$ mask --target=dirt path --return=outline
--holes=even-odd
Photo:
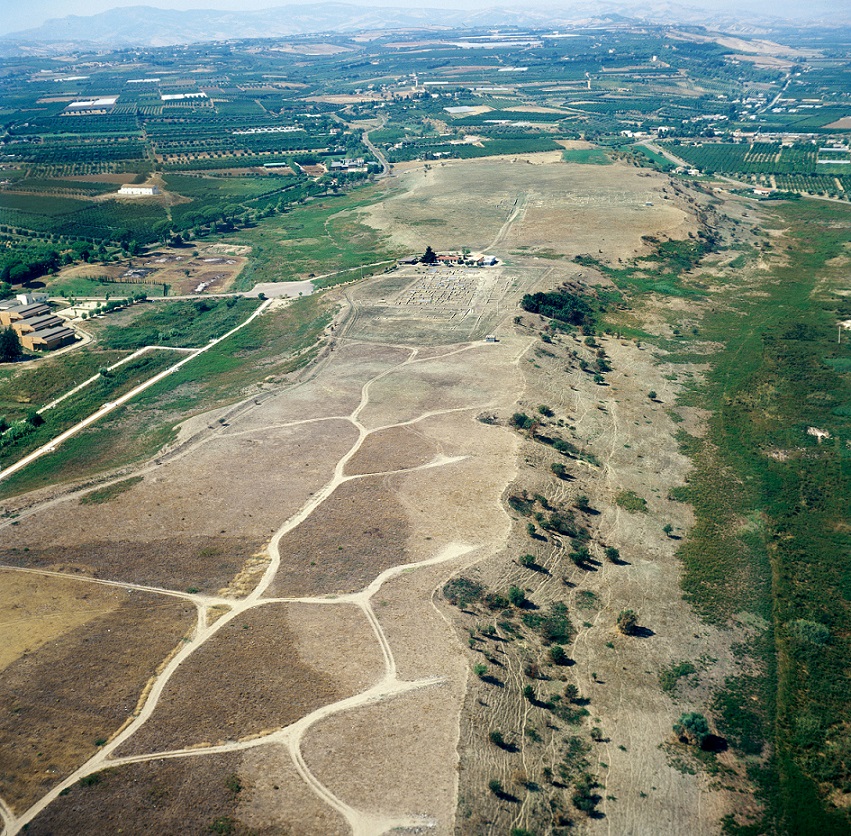
[[[384,570],[362,591],[346,595],[289,598],[264,596],[281,566],[280,540],[316,512],[342,484],[354,480],[410,473],[453,465],[467,457],[439,454],[423,465],[373,474],[346,475],[345,468],[371,434],[418,423],[438,416],[486,408],[489,404],[476,403],[461,407],[427,410],[409,419],[368,429],[359,419],[370,404],[370,391],[376,384],[414,364],[429,363],[484,348],[480,345],[467,345],[419,359],[419,348],[409,348],[406,359],[372,377],[362,387],[359,403],[348,416],[335,416],[334,420],[348,420],[358,429],[358,437],[350,449],[336,462],[331,479],[276,531],[268,547],[270,561],[263,575],[246,597],[237,599],[180,592],[148,586],[64,574],[46,570],[20,568],[16,571],[70,578],[76,581],[156,593],[188,600],[197,607],[198,617],[194,632],[151,683],[135,717],[92,758],[17,817],[0,801],[6,836],[15,835],[67,789],[85,777],[106,768],[148,760],[188,757],[241,750],[269,744],[285,744],[296,768],[306,785],[321,799],[343,816],[356,836],[373,836],[396,828],[428,825],[429,821],[417,816],[394,817],[365,813],[344,802],[314,776],[300,751],[303,737],[315,723],[334,715],[441,683],[439,676],[411,681],[398,678],[393,651],[385,633],[372,608],[372,599],[387,581],[403,573],[457,560],[478,548],[475,544],[453,543],[441,550],[432,558]],[[277,603],[321,604],[329,606],[355,605],[361,609],[370,624],[381,649],[385,669],[383,677],[368,690],[316,710],[294,724],[261,737],[221,745],[121,757],[113,754],[145,725],[153,715],[164,692],[178,670],[201,648],[237,617],[251,609]],[[210,624],[212,609],[226,607],[228,611]],[[330,419],[320,418],[292,423],[298,424]]]
[[[501,244],[508,234],[515,222],[522,219],[526,211],[528,199],[527,195],[523,194],[516,201],[512,211],[492,242],[482,251],[486,253],[489,252]]]

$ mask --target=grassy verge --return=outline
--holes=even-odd
[[[37,425],[27,422],[27,433],[13,440],[7,432],[0,435],[0,468],[7,466],[37,448],[97,410],[105,403],[115,399],[179,360],[173,352],[150,352],[139,357],[106,374],[102,374],[91,384],[63,401],[39,417],[44,422]]]
[[[100,368],[113,364],[128,355],[127,351],[101,351],[95,346],[88,346],[75,351],[47,358],[37,362],[19,363],[2,367],[8,374],[0,379],[0,415],[11,422],[23,418],[31,409],[39,409],[74,386],[96,374]]]
[[[188,301],[178,301],[134,306],[112,315],[97,330],[100,344],[108,348],[134,350],[149,345],[162,345],[185,348],[197,348],[235,327],[249,316],[259,305],[258,300],[233,297],[220,299],[211,298]]]
[[[836,321],[851,318],[851,302],[830,290],[843,277],[836,260],[843,252],[851,213],[842,207],[806,203],[775,208],[776,225],[786,229],[791,248],[769,275],[754,274],[752,293],[725,294],[726,305],[711,309],[702,321],[702,337],[724,346],[713,358],[707,382],[684,400],[712,411],[708,434],[700,440],[683,434],[681,443],[696,465],[684,496],[694,505],[697,521],[681,551],[685,566],[684,588],[689,599],[704,617],[721,624],[736,616],[755,628],[747,652],[757,664],[754,673],[731,680],[717,701],[723,731],[744,756],[754,759],[750,767],[766,802],[765,819],[753,829],[726,823],[731,832],[835,833],[851,829],[848,811],[833,805],[851,794],[851,733],[847,721],[851,705],[846,666],[851,650],[851,529],[848,518],[848,498],[851,494],[851,375],[847,371],[848,346],[836,344]],[[831,434],[820,443],[807,431],[811,426]]]
[[[602,148],[588,148],[586,149],[568,149],[564,150],[562,156],[565,162],[581,164],[604,165],[611,165],[612,161],[608,154]]]
[[[139,397],[60,446],[57,451],[42,458],[0,484],[0,498],[71,480],[90,477],[104,471],[145,460],[175,437],[177,425],[192,414],[237,401],[254,391],[261,380],[282,382],[285,376],[302,366],[314,356],[318,338],[331,316],[331,305],[319,295],[299,299],[285,309],[264,314],[233,336],[187,364],[180,370],[144,392]],[[56,423],[51,418],[49,438],[56,434]]]

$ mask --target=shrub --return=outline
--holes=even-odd
[[[617,619],[617,624],[619,631],[625,635],[632,635],[635,631],[638,624],[638,618],[636,613],[630,609],[625,609],[620,612]]]
[[[824,624],[804,619],[798,619],[789,623],[788,628],[791,637],[802,644],[807,644],[817,646],[822,646],[826,644],[830,637],[830,631]]]
[[[580,566],[588,562],[591,557],[591,553],[587,547],[583,546],[573,550],[568,555],[575,565]]]
[[[527,430],[534,426],[535,420],[523,412],[515,412],[510,420],[511,425],[518,429]]]
[[[541,636],[545,642],[563,644],[569,643],[573,635],[573,628],[568,615],[568,607],[562,602],[552,602],[549,611],[543,618],[540,627]]]
[[[647,513],[648,510],[646,500],[638,495],[633,490],[622,491],[614,498],[617,505],[625,510],[632,512]]]
[[[524,591],[516,586],[511,586],[508,593],[509,602],[515,607],[521,608],[526,605],[527,601]]]
[[[553,645],[549,651],[552,662],[556,665],[565,665],[569,660],[567,653],[561,645]]]
[[[16,331],[9,326],[0,330],[0,362],[11,362],[16,360],[23,355],[23,351],[19,337]]]
[[[79,784],[84,787],[91,787],[96,785],[100,783],[102,778],[100,773],[94,773],[84,776],[79,780]]]
[[[457,578],[453,578],[444,585],[443,590],[444,597],[451,604],[463,608],[476,601],[480,598],[483,593],[485,588],[482,584],[462,576]]]
[[[695,712],[688,712],[682,714],[678,720],[673,726],[674,731],[680,739],[690,743],[695,743],[701,746],[710,733],[708,722],[702,713]]]
[[[507,609],[511,601],[499,594],[490,592],[485,595],[484,602],[489,609],[494,611]]]
[[[551,463],[551,471],[555,474],[557,478],[564,480],[569,478],[569,474],[566,468],[563,464],[559,463]]]
[[[593,327],[595,319],[593,309],[585,300],[571,293],[564,291],[529,294],[524,295],[521,300],[521,305],[524,310],[576,326]]]
[[[473,670],[476,676],[481,679],[487,674],[488,668],[486,664],[479,663],[474,666]]]
[[[537,565],[534,555],[530,554],[524,554],[519,558],[519,562],[523,567],[528,568],[535,569]]]
[[[594,788],[598,785],[591,775],[586,773],[577,780],[574,787],[574,792],[572,796],[572,801],[575,807],[580,810],[587,813],[592,813],[595,809],[600,800],[600,796],[594,793]]]
[[[674,663],[659,674],[660,687],[667,693],[671,693],[675,691],[680,678],[696,673],[697,669],[694,664],[688,661]]]

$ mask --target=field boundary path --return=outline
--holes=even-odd
[[[345,483],[370,476],[389,476],[451,466],[469,457],[436,454],[431,461],[414,467],[394,469],[382,473],[346,474],[346,467],[370,436],[378,432],[414,425],[429,418],[459,412],[473,412],[495,406],[491,403],[473,403],[460,407],[421,411],[409,418],[369,429],[359,419],[370,403],[370,391],[376,383],[415,364],[429,363],[472,351],[488,350],[483,343],[448,346],[444,352],[419,358],[419,348],[407,346],[408,357],[368,379],[362,386],[358,405],[347,415],[316,417],[275,426],[285,426],[331,420],[347,420],[358,430],[358,436],[348,451],[336,461],[330,480],[279,527],[266,548],[270,563],[255,586],[242,598],[197,594],[156,587],[19,567],[1,567],[19,572],[170,596],[191,602],[197,609],[197,625],[157,676],[152,679],[131,720],[88,760],[17,817],[0,798],[0,815],[4,824],[3,836],[13,836],[23,831],[46,808],[77,782],[103,769],[146,761],[200,757],[210,754],[241,751],[271,744],[284,745],[299,775],[314,794],[343,817],[355,836],[378,836],[398,828],[431,828],[437,823],[422,815],[383,815],[356,809],[341,799],[312,773],[300,749],[304,736],[316,723],[337,714],[381,702],[418,690],[442,686],[443,677],[404,679],[399,676],[392,646],[373,609],[372,600],[385,583],[401,575],[445,563],[452,564],[482,548],[480,543],[450,542],[428,559],[396,565],[383,571],[359,591],[347,594],[298,597],[265,597],[281,566],[280,542],[284,536],[308,519]],[[356,606],[364,615],[381,650],[384,671],[380,678],[361,693],[324,705],[295,722],[269,733],[220,744],[116,757],[115,752],[148,722],[177,671],[228,624],[249,610],[276,604],[308,604],[328,606]],[[121,398],[122,403],[215,344],[210,344]],[[73,429],[77,431],[118,406],[119,401],[102,409]],[[266,310],[267,301],[246,322],[219,338],[217,344]],[[54,445],[69,437],[67,433],[53,441]]]

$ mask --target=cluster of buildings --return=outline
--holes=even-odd
[[[331,161],[330,167],[332,171],[352,171],[363,172],[367,171],[367,167],[363,158],[358,158],[354,159],[350,158],[346,158],[342,160]]]
[[[449,251],[437,253],[435,264],[443,266],[457,266],[478,267],[497,266],[498,260],[495,256],[468,252]],[[412,256],[398,260],[400,265],[411,265],[419,263],[427,263],[419,256]]]
[[[52,350],[71,343],[77,338],[74,330],[43,301],[39,301],[27,294],[21,294],[14,299],[0,302],[0,328],[11,327],[18,335],[22,346],[28,350]]]

